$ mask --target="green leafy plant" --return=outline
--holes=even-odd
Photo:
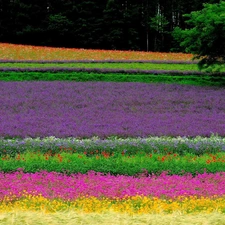
[[[198,59],[200,60],[198,64],[200,69],[209,72],[218,72],[224,68],[225,58],[225,2],[220,0],[220,3],[214,4],[203,4],[204,8],[199,11],[194,11],[189,14],[183,15],[188,18],[186,22],[188,27],[183,30],[179,28],[176,28],[173,33],[173,36],[176,41],[180,42],[180,46],[187,52],[191,53],[195,55],[194,59]]]

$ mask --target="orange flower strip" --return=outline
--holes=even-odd
[[[153,60],[175,60],[182,61],[180,60],[188,61],[193,58],[193,54],[175,53],[153,52],[124,51],[112,50],[93,50],[69,48],[40,47],[27,45],[20,45],[5,43],[0,43],[0,59],[11,60],[87,60],[85,59],[94,60]]]

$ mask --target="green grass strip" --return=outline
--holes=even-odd
[[[188,71],[192,70],[194,71],[198,71],[198,65],[196,64],[166,64],[146,63],[0,63],[0,67],[17,68],[50,68],[54,67],[59,68],[57,67],[64,68],[90,68],[121,69],[130,69],[149,70],[173,70]]]
[[[205,172],[212,173],[220,172],[224,171],[225,161],[225,153],[210,154],[206,154],[199,156],[188,154],[181,156],[177,154],[147,154],[143,152],[140,152],[132,156],[127,155],[123,153],[111,155],[106,152],[90,155],[75,153],[71,154],[63,152],[59,154],[52,155],[51,153],[47,154],[25,152],[27,153],[19,154],[14,157],[6,156],[0,158],[0,171],[7,172],[15,171],[19,168],[23,168],[24,172],[31,172],[31,173],[43,170],[49,171],[72,173],[86,173],[91,170],[107,174],[108,173],[115,175],[131,175],[129,176],[137,175],[143,172],[143,170],[148,171],[148,173],[160,174],[164,171],[168,171],[169,174],[176,174],[181,175],[187,173],[194,175]]]
[[[57,73],[51,72],[0,72],[0,80],[3,81],[73,81],[80,82],[93,81],[116,82],[132,82],[155,83],[172,83],[189,85],[208,86],[225,86],[225,76],[207,75],[169,75],[165,74],[161,75],[161,74],[156,75],[150,74],[134,74],[112,73],[98,73],[90,72],[92,73],[84,72],[55,72]]]

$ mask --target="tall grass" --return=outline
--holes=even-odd
[[[108,225],[166,225],[172,224],[173,225],[225,225],[225,215],[220,213],[200,214],[182,214],[178,212],[174,213],[170,215],[159,214],[155,214],[135,215],[131,216],[126,214],[122,214],[110,212],[100,214],[96,213],[78,213],[75,211],[61,212],[46,214],[44,212],[20,211],[14,211],[6,213],[0,213],[0,224],[3,225],[63,225],[79,225],[99,225],[101,224]]]

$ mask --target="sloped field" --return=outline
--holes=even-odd
[[[155,53],[53,48],[16,45],[2,43],[0,47],[0,132],[0,202],[0,224],[158,224],[224,224],[225,194],[225,108],[223,74],[212,75],[198,72],[196,62],[191,61],[192,55],[176,53]]]

